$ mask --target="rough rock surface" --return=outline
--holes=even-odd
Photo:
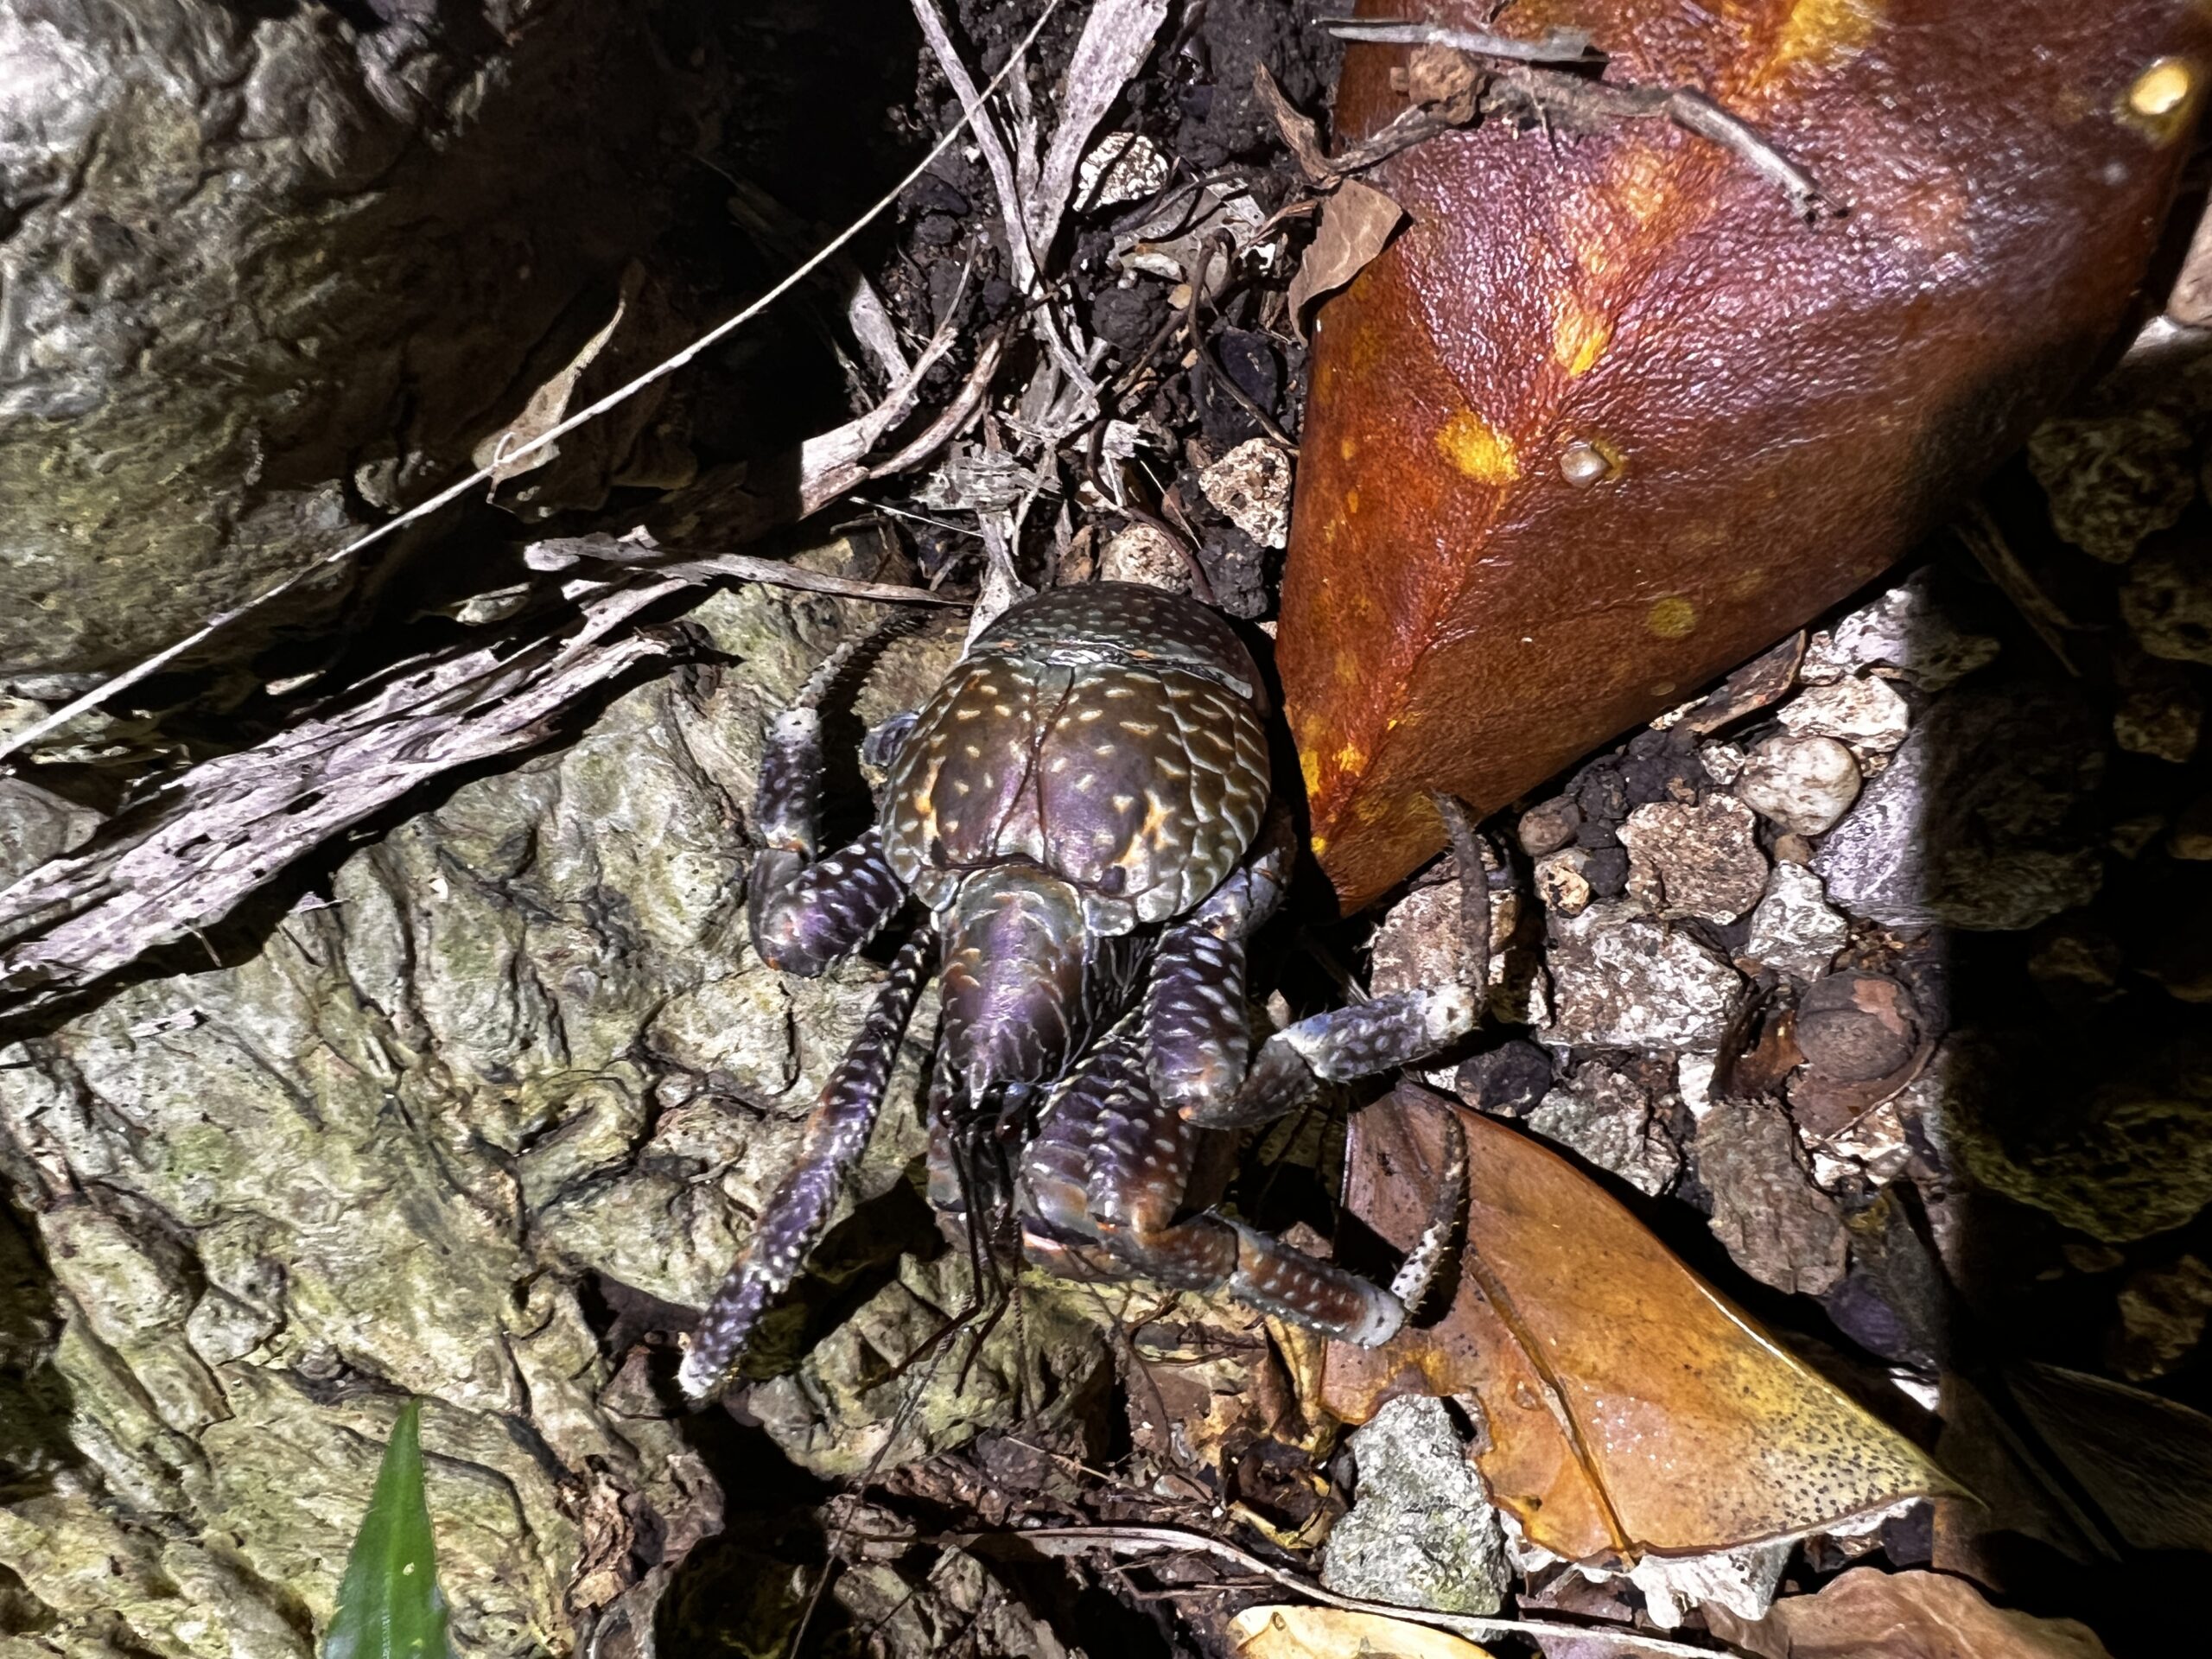
[[[1743,982],[1729,965],[1684,932],[1641,914],[1632,904],[1593,904],[1576,916],[1554,918],[1548,966],[1553,982],[1553,1021],[1541,1037],[1553,1045],[1659,1050],[1713,1048],[1719,1041]]]
[[[1820,878],[1802,866],[1780,862],[1772,871],[1764,896],[1752,914],[1745,956],[1801,981],[1810,980],[1823,973],[1850,937],[1847,919],[1827,903]]]
[[[1569,1148],[1588,1162],[1617,1175],[1645,1194],[1655,1196],[1669,1185],[1681,1169],[1681,1155],[1665,1129],[1654,1121],[1650,1099],[1634,1080],[1605,1066],[1591,1065],[1578,1072],[1569,1085],[1552,1090],[1525,1118],[1529,1129]]]
[[[1732,922],[1758,902],[1768,876],[1766,861],[1755,842],[1753,812],[1742,802],[1728,796],[1714,796],[1698,804],[1657,801],[1636,807],[1618,832],[1630,854],[1630,893],[1663,915],[1697,917],[1724,924]]]
[[[2141,1059],[2122,1076],[2083,1090],[2032,1076],[2033,1059],[1965,1049],[1946,1070],[1948,1088],[1938,1131],[1946,1148],[1975,1183],[2006,1197],[2049,1211],[2067,1225],[2107,1243],[2127,1243],[2183,1225],[2212,1202],[2212,1052],[2201,1042],[2184,1042]]]
[[[1861,782],[1860,766],[1847,745],[1832,737],[1797,736],[1784,734],[1766,740],[1746,755],[1735,787],[1745,803],[1784,830],[1808,837],[1826,833],[1844,816],[1858,796]]]
[[[662,678],[615,699],[573,746],[460,789],[347,859],[226,967],[130,985],[51,1033],[0,1047],[0,1164],[12,1202],[33,1216],[54,1283],[47,1332],[15,1344],[34,1400],[58,1402],[31,1453],[59,1466],[48,1489],[0,1507],[0,1554],[62,1647],[87,1652],[305,1654],[300,1611],[324,1619],[401,1393],[422,1397],[444,1575],[464,1656],[523,1655],[581,1644],[605,1618],[645,1616],[670,1567],[720,1522],[720,1491],[661,1409],[609,1402],[610,1371],[578,1287],[613,1282],[680,1306],[703,1302],[788,1154],[802,1116],[855,1023],[878,971],[862,961],[814,982],[786,981],[753,960],[744,941],[741,825],[765,720],[841,637],[879,612],[756,588],[713,596],[691,614],[730,664]],[[958,645],[945,627],[894,645],[858,696],[862,722],[912,706]],[[913,1119],[897,1106],[854,1186],[861,1198],[900,1180]],[[916,1087],[924,1010],[893,1103]]]
[[[1940,923],[1979,929],[2024,929],[2093,896],[2103,874],[2087,811],[2105,765],[2101,745],[2075,698],[2030,686],[2003,696],[1967,689],[1934,702],[1914,732],[1821,848],[1813,862],[1833,900],[1852,913],[1893,925],[1922,926]]]
[[[658,231],[673,163],[660,145],[691,94],[643,28],[620,11],[524,0],[340,6],[236,6],[205,0],[119,9],[9,0],[0,16],[0,279],[10,312],[0,341],[0,498],[12,505],[0,537],[0,673],[86,673],[137,659],[312,562],[373,521],[358,508],[409,505],[466,464],[469,446],[514,416],[529,391],[527,365],[571,305],[605,287],[604,323],[621,264]],[[289,613],[336,603],[355,577],[335,569]]]
[[[1844,1275],[1850,1239],[1834,1201],[1814,1187],[1789,1118],[1777,1109],[1763,1103],[1719,1103],[1700,1120],[1696,1145],[1698,1174],[1714,1200],[1710,1225],[1738,1264],[1757,1279],[1785,1291],[1817,1295],[1832,1288]]]
[[[1353,1506],[1330,1533],[1323,1554],[1322,1581],[1338,1593],[1471,1615],[1496,1612],[1510,1578],[1498,1516],[1465,1451],[1446,1402],[1430,1397],[1406,1396],[1391,1401],[1350,1439],[1358,1472]]]

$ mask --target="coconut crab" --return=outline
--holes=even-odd
[[[930,1197],[941,1210],[965,1215],[976,1257],[1014,1237],[1028,1260],[1067,1277],[1139,1278],[1228,1295],[1332,1336],[1373,1346],[1397,1332],[1440,1267],[1465,1195],[1462,1142],[1427,1229],[1389,1289],[1212,1211],[1186,1212],[1190,1179],[1206,1141],[1287,1114],[1325,1082],[1374,1074],[1435,1053],[1472,1027],[1473,988],[1456,984],[1385,996],[1303,1020],[1252,1046],[1245,994],[1247,944],[1279,904],[1296,851],[1288,814],[1271,803],[1264,684],[1238,636],[1205,605],[1155,588],[1103,582],[1048,591],[1012,605],[982,630],[922,709],[869,735],[888,774],[876,823],[848,847],[817,855],[822,698],[837,657],[770,726],[759,779],[749,922],[758,953],[778,969],[809,976],[861,948],[913,898],[925,907],[805,1125],[799,1157],[764,1206],[747,1245],[690,1338],[678,1382],[695,1402],[712,1396],[742,1356],[765,1310],[798,1276],[879,1114],[904,1030],[942,948],[941,1019],[928,1099]],[[1455,803],[1440,803],[1460,851],[1464,892],[1473,825]]]

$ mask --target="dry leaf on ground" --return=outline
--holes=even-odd
[[[1707,1624],[1719,1637],[1764,1659],[2107,1659],[2107,1649],[2087,1627],[2073,1620],[2041,1618],[1992,1606],[1972,1585],[1961,1579],[1926,1572],[1885,1573],[1863,1567],[1847,1571],[1815,1595],[1785,1599],[1758,1621],[1743,1620],[1722,1609],[1707,1607]]]
[[[1471,1190],[1466,1242],[1456,1295],[1445,1316],[1373,1351],[1332,1344],[1324,1382],[1324,1403],[1348,1421],[1364,1421],[1392,1395],[1413,1389],[1479,1400],[1491,1440],[1475,1457],[1495,1499],[1535,1545],[1572,1560],[1710,1553],[1820,1529],[1956,1488],[1925,1456],[1777,1344],[1685,1268],[1618,1202],[1555,1154],[1510,1128],[1423,1090],[1407,1087],[1355,1116],[1348,1153],[1347,1207],[1395,1247],[1408,1247],[1428,1211],[1445,1109],[1456,1109],[1468,1139]]]
[[[1404,209],[1383,192],[1354,180],[1345,180],[1324,203],[1315,236],[1290,287],[1288,297],[1292,324],[1303,337],[1306,310],[1313,302],[1349,284],[1381,251],[1405,218]]]

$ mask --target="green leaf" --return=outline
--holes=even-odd
[[[354,1541],[340,1592],[339,1606],[323,1640],[323,1659],[449,1659],[447,1602],[437,1583],[419,1436],[420,1402],[410,1402],[400,1415],[384,1457],[369,1507]]]

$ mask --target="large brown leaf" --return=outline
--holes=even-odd
[[[1753,0],[1700,10],[1668,0],[1522,0],[1495,27],[1531,39],[1560,25],[1590,30],[1616,83],[1696,86],[1762,129],[1849,212],[1810,226],[1738,155],[1656,120],[1567,137],[1497,119],[1428,140],[1370,175],[1413,221],[1344,293],[1323,305],[1279,637],[1287,709],[1306,768],[1315,848],[1348,906],[1366,902],[1443,843],[1426,790],[1450,790],[1485,810],[1501,805],[1604,739],[1681,699],[1853,590],[1923,534],[2083,369],[2140,278],[2212,65],[2212,13],[2188,0]],[[1363,135],[1408,106],[1390,79],[1406,48],[1362,46],[1350,52],[1337,107],[1340,129]],[[1496,9],[1476,0],[1445,0],[1414,10],[1471,26]]]
[[[1379,1350],[1332,1344],[1324,1375],[1322,1402],[1347,1421],[1365,1421],[1393,1394],[1472,1395],[1482,1404],[1489,1440],[1475,1458],[1494,1498],[1538,1545],[1572,1560],[1628,1559],[1646,1552],[1698,1554],[1808,1532],[1955,1487],[1918,1451],[1786,1351],[1681,1263],[1618,1203],[1553,1151],[1496,1121],[1410,1085],[1355,1116],[1348,1155],[1347,1207],[1394,1246],[1408,1247],[1428,1214],[1446,1111],[1457,1111],[1468,1138],[1471,1192],[1466,1239],[1454,1301],[1433,1325],[1409,1328]]]

